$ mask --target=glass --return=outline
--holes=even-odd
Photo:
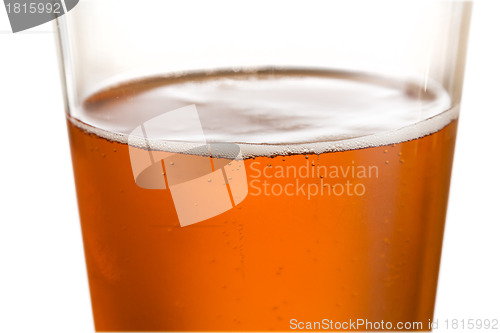
[[[56,21],[71,149],[96,331],[285,331],[301,329],[360,330],[381,329],[428,330],[433,314],[464,68],[472,3],[467,1],[169,1],[109,1],[85,0]]]

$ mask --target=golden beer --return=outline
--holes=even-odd
[[[346,73],[299,70],[282,71],[266,69],[252,72],[198,73],[175,77],[155,77],[110,87],[91,95],[83,105],[81,119],[67,118],[96,331],[296,331],[295,323],[320,322],[325,319],[332,323],[359,319],[390,322],[394,330],[398,322],[422,322],[411,330],[426,329],[433,314],[457,123],[457,109],[439,86],[425,89],[411,82]],[[165,189],[148,189],[137,185],[132,169],[128,133],[145,121],[165,112],[194,104],[197,108],[207,141],[236,143],[241,149],[241,158],[230,162],[233,170],[244,171],[247,193],[239,203],[232,200],[230,209],[210,218],[181,227],[166,173],[178,165],[164,162],[158,170],[165,179]],[[149,137],[149,147],[131,147],[162,154],[162,137]],[[189,134],[179,130],[179,140],[189,140]],[[212,163],[217,163],[219,156],[211,156]],[[207,183],[216,179],[206,174]],[[210,197],[211,193],[195,193]]]

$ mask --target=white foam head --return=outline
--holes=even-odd
[[[425,90],[409,80],[389,80],[366,76],[340,74],[310,74],[285,72],[253,75],[245,74],[228,76],[216,75],[206,78],[195,77],[191,79],[170,80],[166,83],[150,84],[149,88],[139,80],[133,94],[106,93],[107,98],[95,98],[78,110],[76,117],[71,119],[77,126],[110,140],[150,149],[181,152],[199,144],[199,126],[190,128],[185,121],[173,122],[171,117],[161,117],[169,112],[191,105],[195,105],[203,132],[203,141],[208,142],[230,142],[239,144],[244,158],[259,156],[268,156],[306,153],[310,154],[363,148],[407,141],[436,132],[458,117],[458,106],[451,107],[449,96],[443,88],[436,83],[428,82]],[[133,130],[148,122],[148,143]],[[171,119],[163,122],[159,119]]]

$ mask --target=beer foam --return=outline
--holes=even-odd
[[[435,82],[427,82],[423,85],[413,80],[390,79],[344,72],[294,71],[261,70],[256,72],[231,72],[190,75],[140,80],[99,92],[88,98],[81,108],[75,109],[75,117],[69,117],[73,123],[84,130],[109,140],[149,149],[174,152],[183,152],[201,145],[193,139],[199,134],[193,129],[171,121],[167,123],[159,121],[166,113],[191,105],[195,105],[206,143],[222,142],[239,144],[243,158],[297,154],[316,154],[380,146],[407,141],[431,134],[441,129],[458,117],[458,105],[452,106],[447,92]],[[149,124],[147,138],[128,135],[145,122]]]

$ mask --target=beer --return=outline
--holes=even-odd
[[[394,330],[397,322],[421,322],[422,326],[408,330],[426,329],[433,313],[457,122],[457,108],[438,84],[428,83],[425,88],[413,80],[400,80],[343,72],[262,69],[251,71],[231,71],[148,78],[116,85],[92,94],[68,122],[76,185],[96,331],[297,331],[296,323],[317,322],[327,319],[333,323],[359,319],[392,323]],[[162,162],[158,170],[165,179],[165,189],[141,188],[134,176],[131,148],[151,153],[171,153],[182,140],[189,141],[192,132],[173,126],[174,133],[163,133],[160,125],[147,140],[147,147],[127,136],[148,119],[188,105],[196,105],[206,142],[236,143],[240,150],[239,157],[225,163],[228,171],[243,172],[247,191],[238,203],[233,197],[229,210],[182,227],[166,173],[178,164]],[[208,174],[205,182],[215,182],[215,178]],[[223,157],[214,155],[210,159],[215,163]],[[211,193],[195,193],[209,198]]]

